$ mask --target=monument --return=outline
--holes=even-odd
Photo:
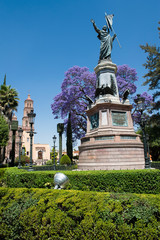
[[[93,19],[91,21],[95,30],[98,34],[98,37],[101,42],[99,61],[94,70],[97,76],[96,85],[95,102],[90,102],[87,109],[87,131],[85,136],[81,140],[81,144],[79,148],[79,161],[78,168],[84,170],[105,170],[136,169],[143,169],[145,164],[143,145],[139,136],[134,131],[131,113],[132,106],[127,98],[130,91],[126,90],[123,95],[123,99],[120,101],[117,84],[116,76],[117,66],[112,62],[111,57],[112,45],[115,38],[117,38],[115,33],[112,38],[109,32],[113,30],[112,23],[113,15],[107,15],[106,13],[105,17],[107,25],[100,30],[97,27]]]

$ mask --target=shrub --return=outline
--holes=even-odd
[[[100,171],[60,171],[66,174],[70,181],[68,188],[70,189],[88,191],[111,192],[119,192],[142,193],[149,193],[156,194],[160,193],[160,170],[145,169],[143,170],[138,170]],[[29,188],[33,187],[40,188],[44,188],[45,183],[48,182],[53,183],[54,174],[58,171],[35,171],[29,172],[25,170],[14,168],[7,168],[4,173],[3,177],[3,182],[9,187],[25,187]]]
[[[156,162],[151,162],[151,167],[156,169],[160,169],[160,162],[158,161],[154,161]]]
[[[1,202],[0,200],[0,239],[7,240],[19,239],[23,240],[36,239],[81,239],[83,240],[88,239],[93,240],[98,239],[102,240],[109,239],[141,239],[145,240],[158,239],[160,238],[160,195],[143,195],[127,194],[86,192],[61,190],[43,189],[11,189],[3,188],[0,191]]]
[[[7,164],[2,164],[1,162],[0,167],[1,168],[5,168],[9,165]]]
[[[4,174],[6,170],[5,168],[0,168],[0,187],[3,186],[5,181],[4,180]]]
[[[30,159],[28,156],[21,155],[21,165],[23,166],[27,163],[29,163]],[[15,161],[15,166],[18,166],[19,161],[19,157],[17,157]]]
[[[63,165],[70,165],[71,164],[71,160],[68,155],[63,155],[60,160],[60,164]]]
[[[48,160],[46,163],[46,165],[53,165],[52,160]]]

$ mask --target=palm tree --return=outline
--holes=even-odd
[[[6,84],[6,74],[4,78],[4,82],[0,87],[0,114],[5,116],[9,124],[12,118],[13,111],[17,111],[18,104],[18,100],[19,100],[17,91],[9,85],[8,87]]]
[[[2,85],[0,87],[0,115],[3,115],[7,121],[9,125],[10,125],[12,118],[13,111],[17,111],[18,103],[19,100],[17,91],[9,85],[8,87],[6,84],[6,74],[4,77],[4,81]],[[3,152],[3,159],[5,156],[5,147],[4,145]],[[0,155],[1,153],[1,148],[0,150]]]

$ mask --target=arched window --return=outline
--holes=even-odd
[[[43,151],[41,150],[39,151],[38,152],[38,159],[43,159]]]

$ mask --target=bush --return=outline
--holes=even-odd
[[[0,164],[0,168],[6,168],[8,165],[9,164]]]
[[[60,164],[63,165],[70,165],[71,164],[71,160],[68,155],[63,155],[60,160]]]
[[[40,239],[66,239],[83,240],[88,239],[92,240],[119,239],[136,239],[151,240],[160,238],[160,195],[144,195],[138,196],[134,194],[126,194],[86,192],[75,191],[44,189],[12,189],[2,188],[0,191],[0,239],[6,240],[21,239],[19,240]]]
[[[155,162],[151,162],[151,167],[156,169],[160,169],[160,162],[158,161],[153,161]]]
[[[52,160],[48,160],[46,163],[46,165],[53,165]]]
[[[0,168],[0,187],[4,185],[4,176],[6,169],[4,168]]]
[[[25,166],[26,162],[28,164],[30,160],[31,159],[27,156],[21,155],[21,165],[24,166]],[[19,157],[17,157],[15,161],[15,166],[18,166],[19,161]]]
[[[160,193],[160,170],[145,169],[143,170],[137,170],[101,171],[60,171],[66,174],[70,181],[68,188],[70,189],[88,191],[111,192],[116,192],[145,193],[149,193],[156,194]],[[3,177],[3,182],[9,187],[23,187],[32,188],[30,187],[39,188],[44,188],[45,182],[53,183],[54,174],[58,171],[35,171],[29,172],[25,170],[14,168],[7,168],[4,173]]]

